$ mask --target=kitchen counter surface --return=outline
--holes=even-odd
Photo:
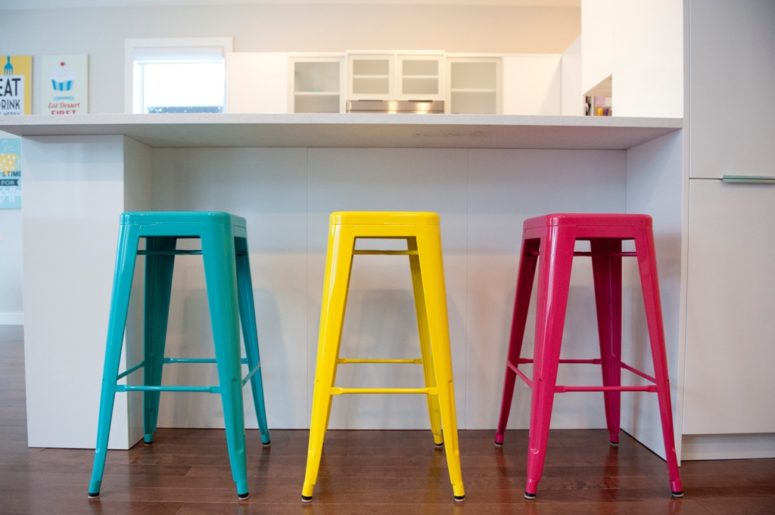
[[[90,114],[68,117],[53,117],[44,115],[8,116],[0,119],[0,131],[26,137],[45,136],[123,135],[152,147],[317,147],[450,148],[626,149],[682,128],[682,118],[633,118],[609,117],[481,115],[350,114]]]

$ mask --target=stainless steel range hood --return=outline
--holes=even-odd
[[[444,102],[439,100],[347,100],[347,113],[388,113],[439,114],[444,112]]]

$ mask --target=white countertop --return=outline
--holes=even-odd
[[[45,136],[123,135],[153,147],[309,147],[524,148],[551,149],[626,149],[682,128],[682,118],[581,117],[575,116],[456,115],[376,114],[89,114],[66,117],[54,117],[46,115],[9,116],[0,118],[0,131],[26,137]]]

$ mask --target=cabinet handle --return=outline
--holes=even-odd
[[[775,185],[775,177],[769,176],[736,175],[726,174],[721,176],[721,181],[725,183],[737,183],[760,184],[770,184]]]

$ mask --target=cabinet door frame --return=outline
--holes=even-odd
[[[495,114],[502,114],[502,97],[503,85],[502,62],[502,55],[488,54],[448,54],[445,60],[445,82],[446,86],[444,91],[445,105],[445,114],[452,114],[452,95],[455,91],[453,87],[452,72],[452,67],[454,63],[494,63],[496,67],[495,89],[493,88],[495,95]],[[487,92],[491,90],[483,88],[482,92]]]
[[[446,65],[445,54],[441,51],[415,51],[413,52],[402,52],[397,54],[395,58],[395,88],[396,99],[403,100],[445,100],[446,90],[445,71]],[[437,73],[435,77],[437,81],[437,92],[434,94],[426,94],[406,93],[403,88],[403,83],[405,78],[404,65],[405,61],[432,61],[437,63]],[[432,78],[432,76],[427,76],[427,78]]]
[[[394,51],[364,51],[348,52],[346,57],[347,63],[347,100],[394,100],[396,91],[395,76],[396,59]],[[388,64],[388,71],[386,76],[381,75],[377,76],[356,76],[354,72],[354,63],[359,60],[385,60]],[[387,93],[355,93],[354,80],[359,77],[367,77],[376,78],[385,77],[388,82]]]
[[[346,101],[344,84],[346,79],[345,70],[345,54],[333,53],[294,53],[288,55],[288,113],[296,113],[295,106],[295,98],[297,94],[296,88],[295,71],[295,64],[300,63],[337,63],[339,67],[338,109],[338,113],[344,113]]]

